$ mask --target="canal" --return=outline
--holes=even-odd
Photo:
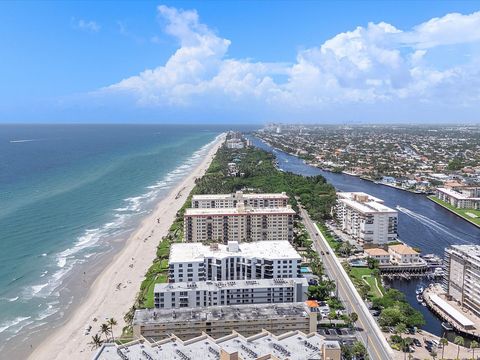
[[[286,171],[306,176],[323,175],[338,191],[362,191],[384,200],[385,204],[390,207],[398,210],[399,217],[398,222],[398,230],[399,238],[411,246],[421,248],[423,254],[432,253],[443,257],[444,249],[452,244],[480,244],[480,229],[455,215],[430,200],[424,195],[411,193],[375,183],[352,176],[325,171],[303,163],[303,160],[272,147],[254,137],[250,137],[254,145],[272,153],[276,156],[279,168]],[[422,283],[423,280],[396,280],[389,285],[405,293],[410,304],[424,315],[426,322],[424,329],[441,337],[443,333],[441,321],[428,310],[416,301],[415,289],[418,283]]]

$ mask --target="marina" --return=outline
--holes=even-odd
[[[443,335],[445,331],[441,324],[443,320],[439,318],[425,306],[418,302],[416,296],[416,287],[419,283],[441,281],[440,268],[445,248],[453,244],[480,244],[480,229],[469,223],[460,219],[449,211],[431,201],[424,195],[400,190],[387,186],[376,184],[371,181],[364,180],[359,177],[327,171],[305,164],[303,160],[299,158],[272,147],[255,137],[250,137],[254,145],[270,152],[276,156],[279,169],[307,176],[322,175],[340,191],[362,191],[384,200],[387,206],[397,209],[399,213],[398,232],[401,239],[410,246],[421,249],[429,270],[418,274],[394,273],[385,275],[384,280],[386,285],[402,291],[411,305],[422,313],[426,322],[424,329],[439,336]]]

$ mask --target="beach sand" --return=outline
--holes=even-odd
[[[208,168],[216,152],[226,137],[221,136],[198,166],[163,199],[159,202],[152,213],[144,219],[139,227],[129,238],[122,249],[113,258],[92,284],[84,301],[70,314],[65,323],[56,329],[34,350],[29,359],[41,360],[68,359],[91,359],[95,353],[90,344],[92,335],[96,333],[103,322],[107,319],[113,317],[119,324],[113,328],[115,338],[120,335],[125,324],[123,317],[133,304],[145,274],[155,258],[156,248],[163,236],[167,235],[177,212],[183,205],[195,184],[195,179],[200,178]],[[90,335],[84,335],[85,328],[89,325],[93,326]],[[98,321],[94,322],[95,317]]]

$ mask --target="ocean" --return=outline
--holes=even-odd
[[[0,125],[0,351],[13,343],[18,347],[28,347],[32,336],[41,329],[50,328],[67,314],[70,305],[75,303],[75,297],[81,287],[82,279],[90,263],[98,265],[103,255],[114,252],[160,199],[201,160],[216,137],[228,128],[216,126],[132,125]]]

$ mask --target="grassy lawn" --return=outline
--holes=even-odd
[[[349,274],[355,284],[362,283],[367,283],[370,287],[368,294],[371,297],[379,297],[383,296],[384,289],[378,276],[375,278],[372,274],[373,270],[367,267],[352,267]],[[379,289],[380,287],[380,292],[377,288],[375,281],[376,278]]]
[[[158,283],[166,283],[168,280],[168,275],[169,267],[168,260],[170,248],[170,240],[164,239],[157,248],[157,258],[149,269],[141,285],[139,308],[154,308],[154,286]]]
[[[477,225],[478,226],[480,226],[480,210],[466,209],[460,209],[456,208],[450,204],[441,200],[434,196],[429,196],[430,199],[435,202],[441,205],[465,219]],[[468,213],[473,214],[477,216],[477,218],[472,217],[467,214]]]
[[[167,273],[161,273],[156,276],[151,282],[146,291],[146,298],[143,304],[145,308],[153,308],[154,306],[154,290],[155,284],[160,283],[166,283],[168,279],[168,277]]]

